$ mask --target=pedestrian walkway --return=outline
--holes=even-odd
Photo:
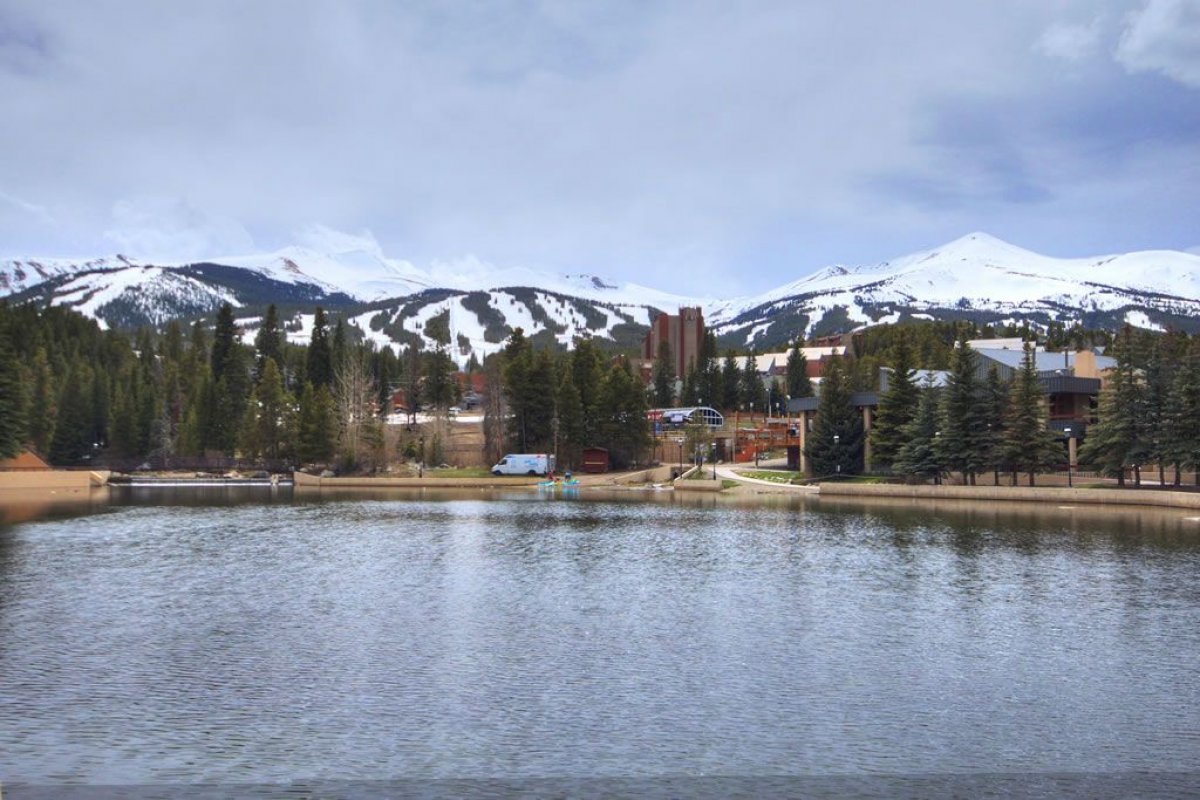
[[[818,487],[814,485],[796,485],[776,482],[749,477],[743,475],[735,469],[733,465],[718,464],[716,468],[717,475],[724,479],[728,479],[751,485],[767,486],[781,490],[808,493],[819,493]]]

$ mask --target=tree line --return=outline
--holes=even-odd
[[[315,309],[307,345],[289,344],[274,305],[267,308],[250,344],[245,343],[228,304],[221,307],[212,326],[198,320],[186,328],[174,320],[158,331],[102,330],[96,322],[66,308],[0,303],[0,457],[10,457],[26,446],[58,466],[150,460],[236,458],[246,461],[336,464],[344,468],[379,463],[391,457],[380,416],[391,409],[392,389],[403,386],[411,413],[424,405],[445,408],[455,401],[458,389],[449,352],[448,325],[432,350],[419,350],[415,344],[401,354],[358,337],[341,319],[332,325],[322,308]]]
[[[1011,380],[1002,380],[994,364],[981,380],[977,354],[966,345],[963,333],[947,358],[944,386],[922,385],[915,380],[916,355],[909,334],[930,328],[900,326],[887,332],[892,370],[887,390],[881,394],[870,436],[873,471],[907,475],[917,479],[938,481],[948,473],[959,473],[963,483],[974,484],[981,473],[1011,474],[1013,484],[1022,472],[1034,486],[1036,473],[1066,465],[1068,455],[1064,435],[1047,429],[1047,403],[1035,366],[1032,343],[1027,343],[1022,364]],[[1058,335],[1068,347],[1083,347],[1103,341],[1111,342],[1106,351],[1116,362],[1099,395],[1094,421],[1089,425],[1077,455],[1079,467],[1117,478],[1121,486],[1130,472],[1138,484],[1147,467],[1156,471],[1159,482],[1180,485],[1184,470],[1200,470],[1200,338],[1175,331],[1160,333],[1124,327],[1116,336],[1067,328]],[[833,359],[826,368],[816,420],[806,450],[815,474],[861,473],[866,440],[861,412],[850,405],[852,386],[847,363]]]

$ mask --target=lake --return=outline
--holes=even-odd
[[[123,796],[172,788],[199,796],[281,791],[322,795],[528,793],[699,795],[821,793],[873,796],[1000,793],[1187,795],[1200,782],[1200,621],[1200,520],[1164,511],[951,504],[924,506],[771,497],[754,504],[641,493],[552,498],[522,492],[296,495],[285,489],[113,489],[83,501],[10,509],[0,531],[0,779],[6,798],[63,796],[73,785]]]

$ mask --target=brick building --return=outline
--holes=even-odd
[[[685,375],[689,366],[698,356],[704,339],[705,329],[701,307],[681,307],[677,315],[661,314],[652,322],[650,330],[643,340],[642,353],[643,360],[652,362],[657,358],[660,345],[664,340],[669,344],[675,363],[675,370],[677,377]]]

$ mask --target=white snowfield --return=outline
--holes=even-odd
[[[1004,312],[1057,311],[1117,311],[1134,302],[1170,313],[1200,316],[1200,256],[1174,251],[1153,251],[1075,259],[1052,258],[1016,247],[984,233],[973,233],[935,249],[870,266],[832,266],[760,295],[714,304],[706,309],[707,321],[720,332],[748,326],[747,341],[770,312],[801,306],[814,322],[833,307],[844,307],[850,319],[865,324],[897,319],[896,313],[876,320],[864,312],[864,306],[896,304],[911,310],[958,308]],[[1127,317],[1147,327],[1156,327],[1142,311]]]
[[[499,269],[473,256],[420,269],[410,262],[386,257],[376,248],[322,251],[294,246],[270,253],[213,258],[208,262],[247,269],[288,284],[306,284],[366,301],[405,297],[431,288],[490,293],[489,305],[502,315],[506,324],[534,335],[547,327],[509,287],[531,287],[546,317],[561,329],[554,336],[567,345],[580,334],[606,338],[621,322],[650,323],[650,307],[672,312],[684,305],[701,305],[708,324],[720,334],[736,331],[748,343],[769,328],[775,313],[804,313],[812,325],[833,308],[842,307],[850,321],[863,325],[900,319],[896,305],[918,319],[942,308],[987,310],[1016,317],[1029,312],[1126,311],[1125,319],[1146,328],[1159,327],[1146,310],[1200,316],[1200,256],[1174,251],[1152,251],[1074,259],[1053,258],[1016,247],[984,233],[973,233],[937,248],[874,265],[831,266],[759,295],[729,299],[682,296],[629,283],[619,285],[592,275],[551,275],[523,268]],[[27,289],[49,279],[74,275],[56,294],[54,303],[71,304],[94,317],[97,309],[117,298],[162,320],[183,303],[202,308],[236,300],[205,283],[163,268],[184,265],[154,264],[121,255],[90,259],[0,259],[0,296]],[[503,345],[484,340],[484,324],[459,295],[425,305],[401,323],[404,329],[422,335],[427,320],[448,310],[454,358],[466,361],[457,344],[461,334],[480,358]],[[554,294],[603,302],[604,326],[589,331],[579,306]],[[379,345],[395,343],[370,323],[381,311],[357,315],[351,322]],[[305,342],[312,329],[310,315],[288,339]]]

